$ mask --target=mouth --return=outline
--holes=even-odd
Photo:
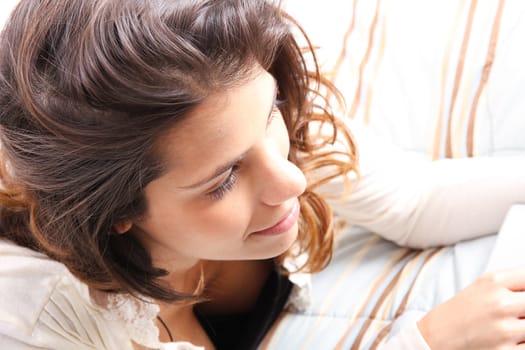
[[[298,200],[296,197],[291,208],[277,223],[272,226],[262,230],[258,231],[252,233],[253,235],[264,236],[278,235],[287,231],[297,222],[300,212],[300,205]]]

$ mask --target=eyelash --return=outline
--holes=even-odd
[[[279,110],[280,110],[281,107],[286,104],[287,100],[285,99],[276,99],[274,103],[274,108],[275,108]]]
[[[219,200],[223,198],[225,194],[231,191],[234,187],[237,182],[238,176],[239,164],[232,166],[229,176],[217,188],[210,192],[205,194],[215,200]]]
[[[268,124],[276,117],[279,115],[280,111],[280,107],[286,103],[286,100],[282,100],[276,99],[276,100],[274,104],[273,109],[270,115],[270,117],[268,121]]]
[[[208,196],[215,200],[219,200],[223,198],[225,194],[226,194],[232,190],[237,182],[238,176],[239,164],[235,164],[232,168],[230,173],[226,180],[218,187],[212,191],[206,194]],[[286,103],[286,100],[276,100],[271,114],[268,123],[270,123],[275,117],[279,115],[281,106]]]

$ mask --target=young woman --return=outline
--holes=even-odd
[[[6,25],[0,46],[0,111],[2,166],[0,269],[0,347],[8,349],[197,349],[255,349],[283,308],[294,288],[282,261],[303,259],[298,270],[314,273],[322,270],[330,261],[334,229],[332,209],[318,191],[331,188],[338,180],[350,189],[339,214],[403,244],[420,245],[446,243],[494,231],[501,222],[501,215],[512,202],[525,199],[523,177],[507,175],[512,162],[489,160],[470,162],[478,174],[485,171],[490,181],[473,189],[502,195],[489,204],[473,199],[468,211],[493,213],[479,228],[473,221],[464,227],[454,227],[455,237],[444,238],[439,234],[450,227],[426,223],[444,212],[433,202],[436,187],[416,189],[408,198],[388,187],[394,181],[374,171],[362,173],[358,182],[356,146],[347,126],[335,117],[317,92],[325,85],[316,68],[309,72],[301,50],[291,33],[294,22],[273,3],[261,0],[153,0],[22,0]],[[480,348],[487,344],[514,348],[525,339],[525,297],[511,290],[525,289],[525,282],[518,278],[525,270],[515,270],[482,278],[451,301],[440,306],[384,347],[394,349],[413,347],[443,349]],[[484,307],[494,294],[506,292],[513,298],[490,309]],[[480,315],[473,320],[454,318],[458,306]],[[407,203],[405,211],[384,210],[385,205]],[[449,206],[462,214],[463,205]],[[241,335],[239,325],[249,325]]]

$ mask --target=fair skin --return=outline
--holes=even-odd
[[[525,277],[525,272],[522,267],[495,273],[491,273],[481,277],[454,297],[430,311],[425,317],[418,322],[418,328],[432,350],[451,350],[474,349],[478,350],[511,349],[525,349]]]
[[[143,233],[137,236],[150,253],[155,265],[171,271],[166,280],[174,290],[192,293],[203,270],[208,284],[212,285],[212,302],[205,305],[208,312],[228,312],[245,310],[252,307],[271,267],[266,260],[284,253],[296,239],[298,230],[297,220],[299,209],[298,196],[305,191],[306,181],[301,170],[288,160],[289,140],[285,124],[275,104],[277,88],[275,78],[260,68],[256,68],[251,79],[237,86],[208,98],[191,112],[184,120],[167,133],[160,146],[167,167],[164,174],[146,186],[145,193],[148,209],[145,217],[137,222],[123,222],[116,225],[117,232],[125,233],[135,224]],[[192,307],[161,304],[161,316],[177,339],[190,341],[213,348],[192,312]],[[162,340],[168,340],[160,326]],[[222,305],[229,305],[225,311]]]
[[[259,71],[254,78],[242,85],[215,96],[210,97],[189,114],[186,120],[169,132],[162,145],[167,166],[166,172],[147,186],[145,192],[148,208],[147,217],[135,224],[148,233],[139,237],[157,264],[172,272],[189,270],[202,260],[256,260],[272,258],[282,253],[290,247],[297,235],[297,223],[279,234],[263,235],[256,233],[273,226],[298,208],[297,197],[305,190],[306,180],[300,169],[288,161],[289,141],[285,124],[274,104],[276,88],[274,79],[269,73]]]
[[[165,280],[176,290],[190,293],[195,290],[202,271],[210,288],[208,294],[212,300],[199,306],[207,314],[247,311],[252,307],[271,267],[269,260],[287,250],[296,239],[298,227],[293,219],[298,197],[305,189],[306,181],[300,170],[288,160],[289,140],[283,120],[274,104],[276,88],[273,77],[260,69],[245,83],[210,97],[195,109],[183,122],[168,132],[160,147],[167,163],[166,173],[146,187],[148,211],[144,219],[137,222],[122,222],[114,226],[119,233],[126,233],[134,224],[143,231],[138,237],[149,251],[156,265],[171,271]],[[523,269],[514,269],[482,277],[448,301],[436,307],[418,322],[418,328],[432,350],[479,349],[525,349],[525,301],[525,274]],[[192,305],[185,305],[160,303],[160,315],[167,324],[176,340],[191,342],[209,349],[215,348],[195,317]],[[273,227],[284,220],[287,224],[271,234],[260,234],[261,230]],[[168,335],[159,323],[161,341],[168,341]]]

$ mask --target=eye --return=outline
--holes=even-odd
[[[268,119],[267,123],[269,126],[274,119],[280,115],[280,111],[277,106],[274,106],[272,111]]]
[[[223,198],[225,194],[226,194],[232,190],[237,182],[238,176],[239,165],[237,164],[232,167],[228,176],[220,185],[205,195],[215,200],[219,200]]]
[[[287,101],[283,100],[276,99],[271,113],[269,117],[267,125],[268,124],[270,124],[273,119],[281,115],[280,107],[286,103],[286,102]]]
[[[286,99],[279,99],[277,98],[274,103],[275,107],[279,108],[285,104],[287,103]]]

